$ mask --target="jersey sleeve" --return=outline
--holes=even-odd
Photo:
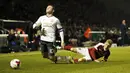
[[[41,24],[41,22],[42,18],[40,16],[37,21],[33,24],[33,29],[40,26]]]
[[[57,26],[56,24],[57,29],[62,29],[61,23],[60,22],[58,18],[57,22]]]
[[[108,50],[104,52],[104,60],[107,61],[107,60],[110,55],[110,51]]]
[[[104,46],[104,44],[103,43],[99,43],[93,47],[97,50],[98,50],[99,45],[100,46]]]
[[[56,26],[59,32],[61,38],[61,42],[64,42],[64,34],[63,29],[59,20],[59,18],[57,21],[57,25]]]

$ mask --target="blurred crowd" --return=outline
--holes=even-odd
[[[0,39],[1,40],[0,43],[0,50],[1,48],[0,52],[6,52],[4,53],[11,52],[18,52],[23,51],[21,52],[30,51],[35,51],[41,49],[39,48],[40,44],[40,34],[39,36],[40,32],[41,31],[38,31],[35,33],[34,34],[32,33],[33,34],[31,42],[29,39],[29,35],[27,34],[26,34],[25,30],[18,28],[15,29],[9,29],[7,33],[5,33],[1,34]]]
[[[121,45],[120,43],[121,37],[120,39],[121,35],[120,28],[114,27],[112,27],[110,28],[106,26],[102,26],[101,24],[90,24],[86,23],[83,21],[82,20],[78,23],[72,22],[71,18],[66,21],[68,22],[62,23],[64,29],[65,41],[65,45],[68,46],[68,45],[75,46],[86,46],[83,43],[87,41],[99,42],[103,42],[107,39],[112,39],[114,43],[118,43],[116,44]],[[29,38],[29,37],[25,39],[24,37],[21,42],[20,37],[19,35],[22,34],[27,34],[26,30],[28,30],[28,28],[24,30],[17,28],[15,29],[9,29],[9,32],[5,34],[9,34],[7,38],[8,42],[8,47],[13,46],[14,49],[14,45],[16,47],[21,47],[20,51],[21,50],[24,51],[28,51],[39,50],[40,48],[39,49],[40,43],[40,30],[32,30],[36,32],[32,32],[31,34],[33,33],[33,35],[32,40],[27,39]],[[95,31],[97,31],[96,33],[91,33],[90,36],[91,37],[86,37],[85,34],[89,27],[91,31],[91,32]],[[57,32],[56,36],[57,34],[57,43],[59,43],[59,44],[56,45],[60,45],[59,41],[58,42],[59,38],[59,34]],[[24,48],[28,48],[29,49],[24,49]],[[12,36],[13,34],[13,38]],[[11,50],[13,50],[12,48]],[[100,33],[101,32],[103,33]]]
[[[98,0],[82,0],[78,1],[74,0],[61,0],[63,1],[55,0],[46,1],[42,0],[37,1],[35,0],[18,0],[20,1],[14,0],[1,0],[0,3],[0,17],[1,19],[5,19],[24,20],[28,20],[32,22],[35,22],[38,18],[40,16],[45,14],[45,9],[48,4],[52,4],[56,7],[54,15],[59,18],[64,29],[65,35],[65,41],[66,45],[68,45],[70,44],[74,46],[83,46],[82,42],[88,41],[90,40],[95,41],[97,42],[102,41],[105,39],[112,38],[115,43],[118,43],[120,39],[120,29],[119,25],[121,24],[122,16],[125,16],[123,12],[119,10],[113,11],[107,11],[107,10],[104,4]],[[38,31],[33,34],[33,39],[32,41],[24,42],[25,45],[22,45],[22,47],[32,48],[29,50],[38,50],[39,46],[39,35],[40,31]],[[106,33],[98,34],[91,34],[94,36],[99,38],[90,37],[92,38],[86,38],[84,35],[84,34],[88,28],[91,28],[91,31],[103,31]],[[13,40],[14,41],[15,39],[15,43],[10,42],[10,34],[14,32],[14,30],[10,30],[10,32],[7,38],[8,40],[8,46],[9,48],[11,43],[12,46],[17,45],[21,46],[21,42],[17,41],[19,40],[19,37],[15,36]],[[4,31],[0,31],[1,34]],[[20,33],[16,33],[14,34],[18,34]],[[23,50],[24,52],[24,49],[20,49]]]
[[[129,16],[125,14],[119,9],[114,9],[108,10],[104,4],[104,3],[99,0],[82,0],[78,1],[74,0],[48,0],[50,1],[44,0],[37,0],[39,1],[33,0],[18,0],[20,1],[14,0],[1,0],[0,3],[0,18],[3,19],[7,19],[24,20],[29,20],[33,22],[35,22],[38,17],[45,14],[45,9],[48,4],[53,4],[55,7],[55,11],[54,15],[60,19],[61,21],[61,22],[65,23],[69,20],[74,21],[72,22],[78,24],[82,21],[86,23],[92,24],[95,23],[99,23],[103,25],[105,24],[109,26],[114,25],[118,25],[119,23],[119,21],[121,21],[123,17],[127,17]],[[69,25],[68,22],[67,24]]]

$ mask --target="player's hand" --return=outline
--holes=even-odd
[[[41,35],[46,36],[46,32],[44,28],[41,30]]]
[[[61,47],[63,50],[65,45],[64,42],[61,42]]]
[[[37,26],[34,28],[32,29],[38,30],[41,28]]]
[[[98,63],[101,61],[97,60],[93,60]]]

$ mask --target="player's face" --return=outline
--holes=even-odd
[[[125,24],[127,22],[124,20],[123,19],[122,24]]]
[[[14,34],[14,30],[12,28],[10,31],[11,34]]]
[[[54,10],[53,11],[53,6],[49,5],[48,7],[47,5],[46,12],[47,13],[52,14]]]
[[[105,44],[104,49],[105,51],[110,49],[110,48],[112,44],[106,43]]]

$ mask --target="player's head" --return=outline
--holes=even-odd
[[[106,40],[107,43],[112,44],[114,42],[110,39]]]
[[[109,40],[106,40],[104,47],[104,50],[109,50],[109,49],[111,46],[113,42],[111,39],[107,39]]]
[[[14,34],[14,30],[12,28],[10,31],[10,34]]]
[[[126,24],[126,20],[122,20],[122,24]]]
[[[53,14],[54,10],[54,6],[52,5],[48,5],[46,9],[46,13],[49,14]]]

